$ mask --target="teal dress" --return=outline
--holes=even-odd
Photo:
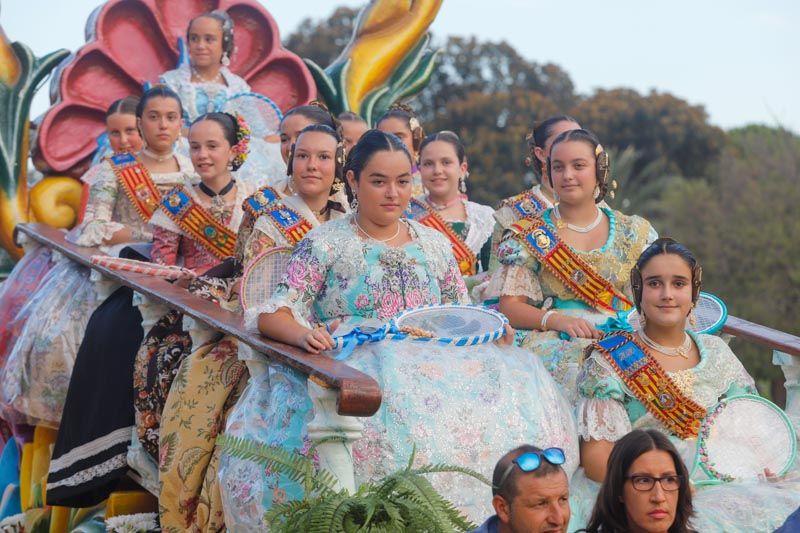
[[[512,236],[506,238],[498,248],[499,267],[494,273],[485,294],[489,297],[512,296],[526,296],[529,304],[539,307],[550,305],[560,313],[584,319],[598,325],[608,321],[609,315],[586,305],[567,287],[538,261],[518,239]],[[657,234],[647,220],[637,216],[628,216],[608,208],[601,208],[609,220],[608,238],[602,247],[589,251],[571,250],[594,268],[596,272],[611,283],[632,301],[629,279],[631,270],[642,251],[657,238]],[[545,366],[563,387],[566,395],[574,404],[577,400],[576,378],[583,359],[583,351],[593,341],[580,338],[566,339],[556,331],[518,331],[518,339],[521,346],[542,359]],[[555,225],[552,219],[552,209],[548,209],[541,215],[545,223],[555,231]]]
[[[499,456],[521,443],[562,447],[567,451],[569,473],[577,469],[577,433],[569,404],[539,360],[516,348],[489,344],[463,348],[426,344],[424,351],[416,343],[387,340],[358,347],[345,362],[377,380],[384,398],[376,415],[360,420],[364,425],[363,437],[352,445],[356,482],[376,481],[406,464],[415,445],[418,464],[443,463],[468,466],[489,477]],[[465,286],[445,236],[409,220],[413,242],[397,248],[358,238],[351,216],[316,227],[295,249],[285,279],[269,302],[245,316],[248,326],[254,329],[258,315],[287,307],[299,322],[307,325],[342,318],[347,325],[371,321],[385,322],[402,310],[428,304],[468,303]],[[308,450],[307,426],[314,413],[307,389],[306,377],[275,363],[265,372],[252,380],[228,418],[226,432],[302,453]],[[262,515],[274,503],[303,496],[300,487],[252,462],[237,460],[222,453],[219,476],[227,527],[232,531],[263,531]],[[477,522],[490,512],[491,490],[481,483],[461,475],[439,474],[430,478],[435,487]]]
[[[581,439],[615,442],[634,429],[656,429],[667,434],[680,453],[689,470],[695,462],[696,439],[681,439],[671,434],[661,422],[650,413],[634,395],[604,357],[594,350],[584,363],[578,382],[580,397],[577,407],[577,420]],[[716,486],[698,487],[693,499],[695,514],[692,524],[695,530],[703,532],[742,532],[771,531],[780,526],[800,503],[800,483],[797,479],[798,471],[796,467],[787,477],[796,479],[777,482],[734,482]],[[725,342],[717,336],[690,334],[699,351],[701,361],[693,368],[667,373],[683,394],[706,409],[712,408],[721,398],[741,394],[757,394],[753,380]],[[587,479],[582,468],[573,477],[571,484],[573,519],[570,526],[584,527],[599,489],[599,484]]]

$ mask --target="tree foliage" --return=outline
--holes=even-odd
[[[800,138],[786,131],[755,126],[730,132],[728,142],[707,180],[686,181],[666,191],[661,201],[660,219],[653,221],[661,234],[674,237],[696,252],[704,268],[704,289],[720,296],[728,306],[731,314],[793,334],[800,334],[797,317],[800,312],[800,222],[796,209],[800,202]],[[756,350],[743,344],[737,345],[737,353],[754,376],[773,377],[779,373],[771,364],[768,350]]]
[[[302,58],[307,58],[312,60],[323,68],[336,59],[350,40],[359,11],[358,9],[341,6],[335,8],[332,14],[327,18],[316,20],[309,17],[303,19],[295,31],[290,34],[284,41],[284,46]]]

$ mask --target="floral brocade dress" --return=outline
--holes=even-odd
[[[377,414],[363,420],[364,436],[353,444],[356,483],[376,481],[406,464],[415,445],[418,464],[441,462],[471,467],[489,478],[497,458],[523,441],[543,446],[562,446],[567,452],[569,473],[577,467],[577,437],[570,406],[539,360],[516,348],[488,344],[466,348],[426,345],[424,350],[411,343],[387,340],[357,347],[345,363],[376,379],[384,397]],[[287,307],[299,323],[307,325],[342,318],[347,325],[372,321],[385,322],[402,310],[428,304],[468,303],[467,291],[445,236],[409,220],[412,242],[397,248],[358,237],[351,216],[315,228],[296,248],[283,282],[267,304],[245,314],[248,327],[254,330],[259,315]],[[226,433],[305,454],[310,445],[306,428],[315,415],[304,376],[282,365],[272,364],[266,372],[252,381],[227,421]],[[303,497],[301,487],[276,473],[252,462],[233,458],[223,453],[219,474],[227,527],[232,531],[263,531],[262,514],[274,504]],[[490,489],[478,481],[455,474],[438,474],[431,477],[434,487],[477,521],[489,511]]]
[[[678,450],[690,472],[695,461],[696,439],[681,439],[670,433],[664,425],[644,407],[601,353],[593,351],[586,360],[578,380],[579,398],[577,410],[578,429],[582,438],[615,442],[631,431],[637,429],[654,429],[666,433]],[[742,481],[697,488],[693,498],[695,514],[691,524],[696,531],[724,533],[774,531],[800,504],[800,473],[796,464],[783,481],[776,482]],[[742,394],[757,394],[753,380],[725,342],[719,337],[704,334],[698,335],[689,332],[699,351],[701,361],[693,368],[667,373],[684,395],[709,411],[721,398]],[[571,526],[584,527],[600,486],[586,477],[582,468],[572,478],[571,486],[573,517]]]
[[[497,252],[500,266],[494,273],[486,292],[490,297],[511,296],[525,296],[530,304],[539,307],[550,305],[560,313],[584,319],[597,325],[603,324],[609,319],[609,315],[590,307],[581,300],[536,258],[518,239],[512,236],[506,238],[500,245]],[[656,232],[646,220],[637,216],[628,216],[607,208],[602,208],[609,221],[609,232],[605,244],[600,248],[589,251],[571,250],[579,257],[593,267],[598,274],[610,282],[631,301],[630,272],[642,251],[657,238]],[[569,400],[574,404],[577,400],[576,378],[583,359],[583,351],[593,341],[581,338],[568,339],[557,331],[519,330],[518,337],[519,345],[542,359],[544,365],[562,387]],[[550,228],[556,230],[552,218],[552,208],[543,213],[542,218]]]

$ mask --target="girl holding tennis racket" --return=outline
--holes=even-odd
[[[340,335],[355,328],[365,332],[369,322],[383,324],[404,311],[429,305],[469,303],[464,283],[448,240],[439,232],[402,217],[412,194],[412,156],[397,136],[370,129],[349,153],[346,176],[353,196],[354,214],[313,229],[295,248],[285,276],[270,300],[247,315],[246,325],[270,337],[327,357],[345,357],[345,352],[321,353],[335,344],[329,329]],[[569,405],[539,360],[519,349],[490,342],[468,346],[442,341],[419,343],[394,337],[360,346],[346,356],[347,364],[375,378],[383,390],[383,402],[377,414],[364,420],[364,437],[355,443],[353,453],[357,483],[378,478],[402,466],[415,446],[421,463],[448,462],[468,465],[490,476],[496,457],[523,441],[566,449],[568,471],[576,468],[577,436]],[[257,389],[254,380],[239,402],[251,406],[247,414],[229,417],[225,433],[294,450],[306,450],[312,406],[305,377],[282,365],[273,365],[261,378],[267,381],[269,397],[249,398]],[[277,498],[300,498],[300,487],[254,463],[229,457],[224,451],[219,465],[227,527],[237,530],[262,530],[262,516]],[[461,477],[437,474],[434,485],[476,520],[489,511],[485,487]],[[436,311],[436,318],[447,319],[447,306]]]
[[[702,460],[704,471],[718,477],[714,472],[762,458],[751,478],[697,489],[694,501],[696,515],[691,525],[698,531],[771,531],[779,526],[800,503],[800,485],[797,481],[759,482],[756,476],[768,466],[776,475],[793,467],[795,436],[779,416],[760,434],[760,420],[771,416],[770,408],[764,414],[761,409],[734,421],[739,436],[712,442],[708,436],[721,429],[708,430],[707,414],[722,399],[742,398],[741,394],[757,394],[752,379],[724,341],[716,336],[690,333],[686,324],[699,295],[702,271],[696,258],[687,248],[671,239],[664,238],[656,241],[642,253],[631,273],[634,302],[644,321],[644,327],[634,333],[612,332],[593,345],[578,381],[581,398],[577,410],[583,469],[573,479],[572,489],[577,503],[590,501],[598,486],[587,479],[599,482],[605,478],[608,459],[615,442],[634,429],[654,429],[665,433],[676,446],[688,466]],[[702,484],[709,477],[697,468],[693,468],[693,480]]]
[[[538,216],[521,218],[512,223],[497,251],[500,266],[495,272],[485,293],[487,297],[499,297],[499,307],[514,328],[529,331],[522,337],[521,346],[540,358],[571,400],[577,401],[576,379],[586,346],[601,335],[598,327],[632,308],[629,278],[631,268],[643,249],[657,237],[650,223],[638,216],[628,216],[600,205],[611,185],[608,154],[593,133],[581,129],[566,130],[553,141],[549,155],[547,176],[559,201],[555,207],[546,209]]]

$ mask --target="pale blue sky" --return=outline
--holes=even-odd
[[[753,123],[785,126],[800,133],[800,3],[795,0],[675,0],[655,3],[630,0],[591,1],[489,0],[446,0],[431,30],[437,35],[475,35],[486,40],[507,40],[524,56],[540,63],[555,62],[570,74],[579,92],[589,94],[594,88],[631,87],[643,92],[654,89],[675,94],[693,104],[703,104],[715,124],[727,128]],[[82,44],[85,20],[100,0],[0,0],[0,22],[11,40],[22,40],[39,55],[61,47],[74,51]],[[282,34],[290,33],[305,16],[327,16],[335,5],[362,5],[364,1],[309,0],[281,2],[263,1],[278,23]],[[33,115],[41,113],[48,105],[43,91],[35,101]]]

